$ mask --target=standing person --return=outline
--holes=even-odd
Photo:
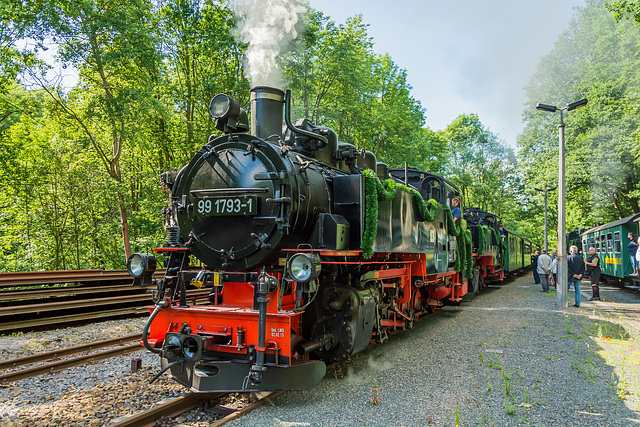
[[[537,268],[538,266],[539,251],[536,250],[534,254],[533,256],[532,254],[532,264],[534,280],[534,284],[541,284],[540,279]]]
[[[558,287],[557,286],[557,250],[553,250],[551,258],[552,258],[552,263],[551,270],[552,276],[551,276],[554,288]]]
[[[537,269],[540,277],[540,281],[542,285],[542,292],[549,292],[549,277],[551,270],[551,266],[552,262],[551,258],[547,253],[546,249],[542,249],[540,254],[538,258],[538,265]]]
[[[631,241],[628,243],[628,247],[630,258],[631,264],[633,269],[633,273],[631,275],[635,276],[639,276],[639,268],[638,270],[639,265],[636,256],[639,246],[637,241],[636,243],[636,239],[632,232],[628,232],[628,237]]]
[[[592,297],[587,300],[591,301],[596,300],[600,300],[598,283],[600,278],[601,273],[600,260],[598,256],[594,247],[590,247],[588,251],[589,255],[588,261],[584,260],[587,267],[586,271],[590,275],[590,279],[592,288]]]
[[[573,245],[570,248],[570,254],[567,258],[568,278],[568,290],[573,283],[575,294],[575,302],[574,307],[580,307],[581,300],[580,287],[582,278],[585,272],[585,263],[583,257],[579,255],[577,246]]]
[[[639,269],[639,274],[640,272],[640,237],[638,237],[638,242],[637,240],[638,245],[638,249],[636,252],[636,262]]]
[[[459,207],[459,198],[460,197],[456,196],[451,200],[452,206],[451,213],[455,224],[458,225],[458,220],[461,216],[461,211]]]

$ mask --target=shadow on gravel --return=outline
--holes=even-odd
[[[233,424],[252,427],[256,425],[359,426],[395,425],[400,426],[601,426],[605,427],[640,425],[640,414],[634,411],[639,389],[637,383],[640,356],[639,340],[617,319],[597,312],[595,305],[587,302],[579,309],[556,309],[555,293],[543,294],[529,274],[512,280],[501,286],[492,286],[460,306],[446,306],[416,322],[412,330],[396,332],[386,343],[373,346],[338,365],[331,366],[324,380],[314,389],[288,393],[275,401],[275,406],[266,405]]]

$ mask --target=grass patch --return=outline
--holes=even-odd
[[[588,323],[585,327],[585,333],[589,336],[607,340],[628,340],[631,338],[629,334],[623,326],[618,324],[615,324],[605,320],[601,320],[593,323]]]
[[[493,358],[489,360],[488,366],[491,368],[498,370],[502,370],[502,363],[500,359],[498,358]]]
[[[515,415],[517,407],[513,404],[509,402],[505,402],[505,412],[510,415]]]

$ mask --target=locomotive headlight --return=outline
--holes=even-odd
[[[130,275],[137,279],[143,276],[147,275],[151,275],[155,272],[156,268],[156,260],[154,256],[150,254],[146,254],[134,253],[129,258],[127,262],[127,269]]]
[[[240,111],[240,107],[238,101],[225,94],[216,94],[212,100],[209,107],[210,112],[212,116],[216,119],[225,119],[230,117],[234,117],[238,115]]]
[[[294,280],[301,283],[306,283],[317,278],[319,276],[321,269],[321,262],[319,256],[313,253],[297,253],[291,257],[288,263],[288,269],[289,273]]]

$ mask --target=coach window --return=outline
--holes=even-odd
[[[600,252],[602,253],[606,253],[606,235],[604,234],[603,233],[600,237]]]
[[[621,233],[618,231],[617,230],[614,234],[614,250],[616,254],[620,254],[622,252],[621,250],[622,246],[621,241]]]
[[[613,253],[613,237],[612,233],[608,233],[607,236],[607,252],[609,253]]]

